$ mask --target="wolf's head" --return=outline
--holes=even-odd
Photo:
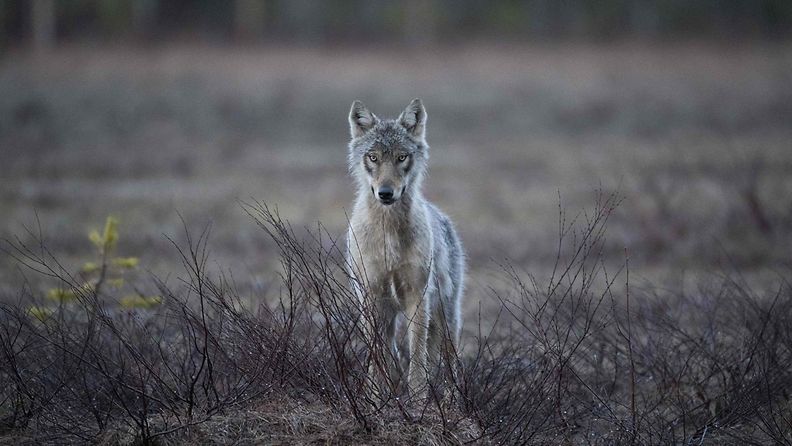
[[[419,189],[425,172],[428,155],[428,146],[425,140],[425,131],[427,115],[420,99],[414,99],[396,120],[381,120],[371,112],[359,101],[355,101],[352,105],[349,116],[351,139],[349,146],[349,169],[360,187],[361,193],[370,193],[373,198],[383,205],[389,206]]]

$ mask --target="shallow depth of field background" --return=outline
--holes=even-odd
[[[180,269],[179,259],[165,236],[182,237],[180,214],[194,230],[212,222],[212,268],[229,271],[252,300],[265,299],[278,287],[277,257],[267,239],[242,210],[238,201],[257,199],[273,205],[296,227],[323,225],[341,240],[354,192],[346,168],[347,112],[353,99],[361,99],[380,117],[395,117],[413,97],[423,98],[429,116],[430,170],[425,194],[454,218],[467,250],[470,272],[465,308],[469,318],[490,298],[488,292],[504,259],[540,277],[551,268],[556,248],[559,202],[571,219],[593,205],[597,189],[620,192],[625,199],[609,225],[606,259],[618,265],[629,255],[632,281],[681,288],[686,279],[733,267],[757,281],[790,264],[792,224],[792,47],[789,43],[792,9],[787,2],[671,1],[655,7],[638,1],[572,2],[425,2],[145,1],[40,1],[0,1],[0,236],[26,238],[24,227],[36,230],[36,213],[50,250],[74,269],[93,254],[86,235],[112,214],[121,220],[119,253],[140,256],[144,266],[161,277]],[[0,285],[10,296],[24,278],[12,260],[0,257]]]

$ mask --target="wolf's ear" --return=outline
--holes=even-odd
[[[412,100],[405,110],[401,114],[398,119],[399,123],[415,137],[419,139],[424,139],[427,116],[426,112],[421,100],[416,98]]]
[[[350,130],[352,138],[355,138],[361,136],[379,122],[378,118],[370,111],[366,107],[361,101],[357,100],[353,102],[349,115]]]

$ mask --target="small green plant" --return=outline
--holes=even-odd
[[[68,302],[76,299],[77,295],[75,291],[71,289],[54,288],[47,291],[47,299],[58,302]]]
[[[32,317],[42,322],[44,322],[53,314],[54,310],[50,308],[41,306],[32,306],[28,308],[28,314]]]
[[[121,298],[119,302],[122,307],[131,309],[134,308],[141,308],[146,309],[156,307],[162,303],[162,298],[159,296],[151,296],[147,297],[136,295],[129,295]]]
[[[84,263],[80,269],[81,277],[86,281],[80,285],[68,287],[62,286],[50,289],[46,294],[46,299],[61,305],[70,303],[87,296],[99,296],[106,288],[121,292],[128,283],[125,277],[129,272],[138,268],[140,262],[138,257],[115,257],[115,249],[119,238],[118,227],[118,220],[110,215],[106,220],[103,231],[93,230],[87,236],[96,249],[96,259]],[[139,294],[129,294],[119,300],[120,306],[127,309],[151,309],[161,304],[162,300],[160,296],[143,296]],[[30,316],[44,322],[54,313],[55,309],[45,306],[31,306],[28,310]]]

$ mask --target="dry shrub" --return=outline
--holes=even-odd
[[[201,443],[395,443],[444,444],[476,443],[697,444],[792,444],[792,411],[789,403],[792,363],[792,294],[788,283],[781,278],[772,293],[753,291],[734,270],[691,294],[654,287],[630,288],[629,264],[607,265],[603,253],[607,221],[620,201],[619,196],[600,194],[593,210],[568,220],[559,205],[559,244],[553,273],[546,281],[535,278],[506,263],[502,266],[510,287],[491,293],[501,304],[493,314],[481,314],[474,335],[463,340],[464,348],[446,359],[458,372],[438,375],[426,400],[409,399],[394,382],[380,382],[367,375],[369,363],[386,364],[384,340],[364,336],[359,304],[351,285],[342,245],[322,228],[295,231],[275,210],[259,202],[242,206],[275,243],[281,263],[281,293],[254,307],[235,290],[232,275],[207,272],[208,228],[194,238],[185,228],[187,243],[174,245],[185,270],[176,287],[153,275],[145,281],[162,296],[162,305],[144,309],[123,309],[111,287],[80,288],[82,278],[68,273],[42,242],[7,241],[4,250],[21,264],[76,294],[75,300],[39,317],[27,311],[37,294],[28,284],[0,305],[0,431],[6,440],[23,443],[87,442],[156,444]]]

